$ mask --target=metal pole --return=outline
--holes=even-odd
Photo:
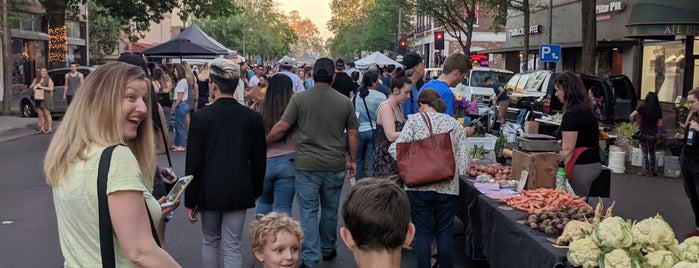
[[[549,3],[549,30],[548,43],[551,44],[552,44],[552,30],[553,24],[552,17],[553,11],[552,13],[553,5],[553,0],[550,0]],[[556,63],[551,62],[547,62],[547,69],[554,69],[554,64]]]
[[[86,66],[90,66],[90,53],[89,46],[90,48],[89,37],[89,0],[87,0],[85,8],[86,8],[86,32],[85,41],[86,61]]]
[[[242,52],[242,56],[245,57],[245,40],[246,42],[245,37],[245,30],[243,30],[243,43]],[[247,61],[247,58],[244,59]]]

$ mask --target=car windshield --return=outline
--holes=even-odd
[[[543,72],[534,72],[530,74],[529,75],[525,89],[528,91],[534,91],[539,92],[540,88],[542,90],[542,85],[546,79],[548,72],[541,71]],[[543,87],[544,91],[546,87]]]
[[[471,86],[478,87],[488,87],[485,82],[486,77],[491,77],[494,81],[499,84],[504,85],[509,81],[513,74],[507,73],[488,71],[479,71],[475,70],[471,72],[472,77],[471,78]]]

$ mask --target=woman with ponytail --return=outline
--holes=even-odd
[[[357,172],[356,179],[372,176],[372,162],[374,147],[374,131],[376,128],[376,113],[378,106],[387,98],[384,94],[377,91],[379,84],[379,74],[375,71],[370,71],[363,75],[362,85],[359,89],[359,93],[353,96],[352,102],[359,119],[359,136],[360,138],[359,149],[357,153]]]

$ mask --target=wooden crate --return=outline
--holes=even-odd
[[[529,173],[527,183],[524,189],[551,188],[555,188],[555,178],[558,167],[558,163],[560,158],[559,154],[548,152],[544,153],[540,152],[535,153],[531,152],[525,152],[518,150],[513,150],[512,167],[512,173],[513,179],[519,179],[523,170],[527,171]]]
[[[533,121],[526,121],[525,124],[524,130],[526,134],[539,134],[539,122]]]

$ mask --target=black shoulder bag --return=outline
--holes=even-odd
[[[373,131],[374,130],[375,130],[374,126],[372,122],[372,117],[371,119],[370,113],[367,106],[365,98],[363,97],[362,99],[365,107],[366,113],[367,111],[367,116],[369,120],[370,125]],[[356,112],[356,98],[358,94],[356,94],[353,96],[353,100],[352,102]]]
[[[117,145],[112,145],[103,150],[99,163],[97,187],[99,218],[100,252],[101,250],[102,267],[107,268],[112,268],[116,267],[114,244],[113,237],[113,229],[108,205],[107,192],[107,182],[111,159],[113,151]],[[148,210],[147,203],[145,203],[153,237],[159,247],[161,246],[153,220]]]

